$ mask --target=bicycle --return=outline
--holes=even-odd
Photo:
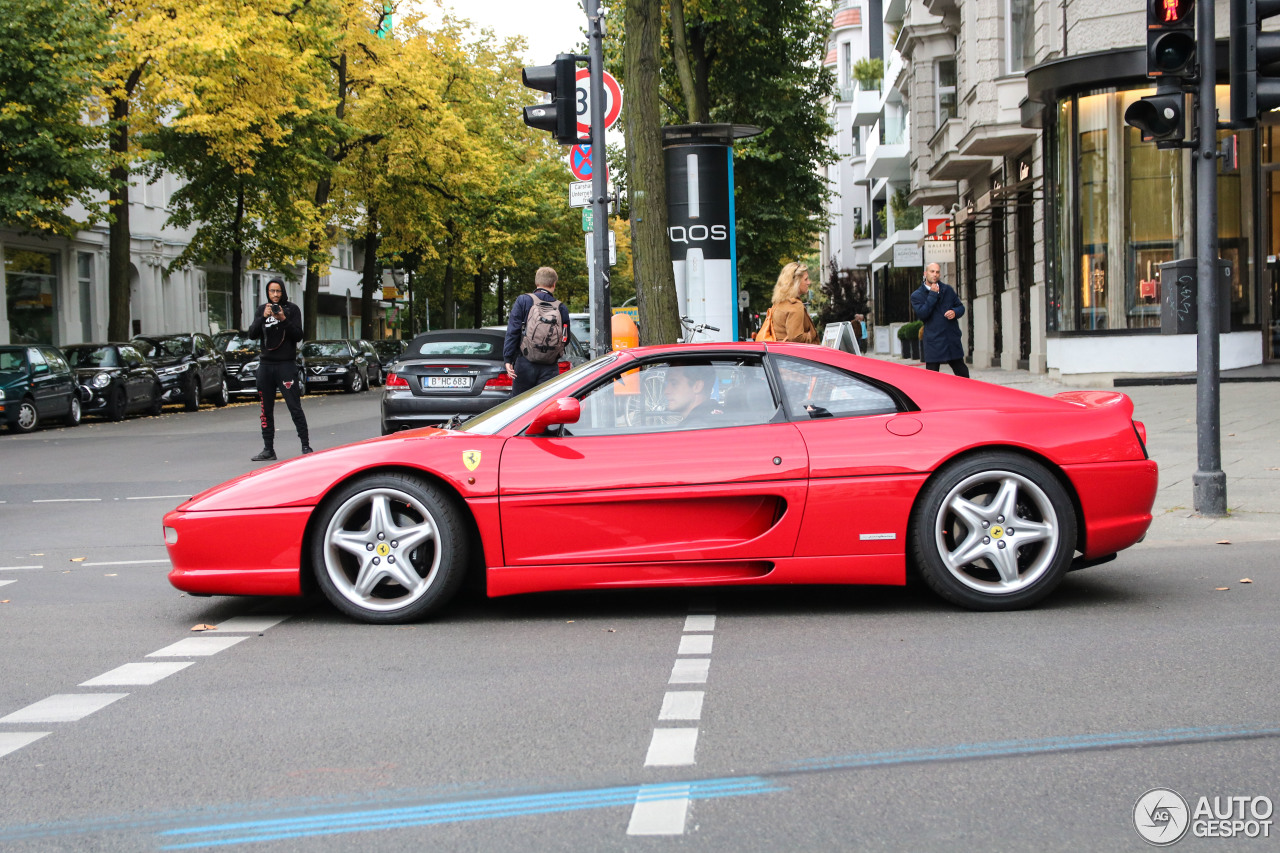
[[[704,333],[708,331],[720,331],[719,327],[712,326],[705,323],[701,323],[693,324],[692,317],[680,317],[680,322],[686,333],[680,343],[685,344],[695,342],[696,336]]]

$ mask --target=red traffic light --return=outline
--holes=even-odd
[[[1194,0],[1150,0],[1150,12],[1149,25],[1161,25],[1179,23],[1191,16],[1194,10]]]

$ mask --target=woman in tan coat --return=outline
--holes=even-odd
[[[784,266],[774,288],[772,299],[771,318],[774,336],[777,341],[808,343],[817,343],[819,339],[816,329],[801,298],[808,293],[810,285],[808,266],[798,262],[793,262]]]

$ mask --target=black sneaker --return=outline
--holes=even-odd
[[[251,461],[259,462],[264,461],[273,461],[277,460],[277,457],[273,450],[264,448],[260,453],[251,458]]]
[[[310,445],[303,445],[301,452],[304,455],[309,454],[314,452]]]

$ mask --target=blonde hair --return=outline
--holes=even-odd
[[[552,268],[543,266],[535,271],[534,283],[537,288],[553,287],[557,284],[558,278],[556,271]]]
[[[800,262],[791,262],[784,266],[775,285],[772,297],[772,304],[778,304],[799,297],[798,279],[808,272],[808,266]]]

